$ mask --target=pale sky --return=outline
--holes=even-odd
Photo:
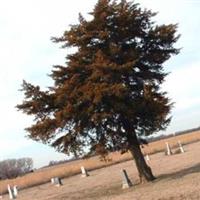
[[[67,158],[65,154],[55,153],[54,149],[26,138],[24,128],[29,126],[32,123],[31,118],[17,111],[15,106],[23,100],[23,94],[19,91],[23,79],[34,84],[40,85],[44,88],[52,84],[51,80],[47,75],[52,70],[52,65],[61,64],[65,63],[65,57],[68,51],[59,48],[59,45],[53,43],[49,40],[53,36],[61,36],[63,32],[67,29],[69,24],[77,23],[78,13],[81,12],[85,18],[92,9],[97,0],[72,0],[74,1],[61,0],[0,0],[0,69],[1,67],[0,80],[1,101],[0,108],[1,113],[0,118],[1,125],[0,128],[0,160],[8,158],[31,157],[34,159],[34,166],[37,167],[47,164],[51,160],[58,160]],[[200,93],[199,89],[200,83],[200,44],[199,40],[200,32],[200,0],[137,0],[142,6],[159,13],[155,18],[158,24],[169,23],[179,23],[178,32],[182,35],[176,46],[182,49],[180,54],[171,58],[165,65],[166,71],[172,73],[167,77],[162,89],[167,91],[169,96],[175,104],[172,112],[173,118],[171,123],[165,133],[170,133],[200,126]]]

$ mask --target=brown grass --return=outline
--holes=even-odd
[[[170,146],[170,147],[174,148],[178,146],[177,142],[180,141],[181,141],[182,145],[191,143],[195,142],[200,141],[200,131],[195,131],[193,132],[168,138],[153,142],[143,148],[143,152],[147,154],[152,154],[163,151],[166,147],[165,141],[166,142],[168,142]]]
[[[80,167],[83,166],[88,170],[92,170],[108,166],[131,159],[131,157],[129,153],[124,154],[122,155],[118,152],[113,153],[109,154],[109,158],[111,158],[111,161],[107,162],[103,162],[99,160],[99,157],[93,157],[89,159],[83,160],[79,160],[47,168],[42,169],[26,175],[22,177],[19,177],[15,179],[7,180],[0,181],[0,192],[4,194],[7,190],[7,184],[14,185],[18,185],[19,188],[25,188],[30,187],[49,182],[51,178],[57,176],[62,178],[72,176],[80,173]],[[196,131],[189,134],[186,134],[165,139],[153,142],[143,148],[142,150],[144,154],[151,154],[159,152],[164,151],[165,147],[165,142],[167,141],[170,145],[172,147],[176,147],[178,139],[179,140],[183,143],[181,144],[186,144],[198,141],[200,140],[200,131]]]

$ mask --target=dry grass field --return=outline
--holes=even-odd
[[[44,169],[13,180],[0,181],[0,192],[5,192],[7,184],[17,185],[21,188],[33,187],[19,191],[19,199],[24,200],[30,199],[37,200],[51,200],[55,199],[60,200],[69,199],[73,200],[82,199],[90,200],[94,199],[105,200],[109,199],[124,200],[135,199],[139,200],[152,199],[175,199],[179,200],[186,199],[200,199],[200,167],[199,160],[200,142],[195,142],[200,140],[200,132],[194,132],[192,133],[178,136],[150,143],[147,147],[143,148],[144,153],[153,154],[150,157],[149,165],[151,166],[154,174],[159,178],[152,183],[138,185],[138,178],[136,169],[133,162],[130,158],[129,154],[120,155],[119,153],[113,153],[108,157],[112,158],[112,161],[106,163],[104,162],[100,162],[98,157],[94,157],[87,160],[80,160]],[[170,145],[174,147],[179,139],[183,144],[192,143],[184,146],[187,151],[183,154],[178,154],[170,156],[165,156],[163,152],[165,148],[165,141],[169,142]],[[126,169],[134,185],[134,186],[129,189],[123,190],[121,188],[121,169]],[[59,187],[56,187],[50,184],[50,178],[54,176],[64,177],[68,177],[63,180],[63,186]],[[80,173],[80,166],[84,166],[90,170],[90,176],[86,178],[81,178]],[[8,199],[8,195],[4,195],[3,198]],[[112,166],[104,167],[107,165],[111,165]],[[130,161],[122,162],[126,160]]]

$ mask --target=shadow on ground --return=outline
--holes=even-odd
[[[175,179],[182,178],[187,175],[189,174],[196,173],[200,173],[200,164],[196,164],[196,165],[191,166],[187,168],[183,169],[182,170],[171,173],[162,174],[157,177],[159,179],[157,179],[158,181],[161,180],[169,178],[171,179]]]

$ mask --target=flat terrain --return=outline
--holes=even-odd
[[[159,200],[179,200],[200,199],[200,158],[199,154],[200,150],[200,141],[192,144],[184,145],[186,152],[182,154],[177,154],[170,156],[165,156],[164,153],[158,153],[150,156],[149,164],[152,168],[154,175],[158,178],[152,183],[148,183],[140,185],[138,183],[139,179],[137,173],[136,168],[133,161],[129,161],[89,172],[91,176],[84,178],[78,175],[63,179],[63,186],[57,188],[49,183],[19,191],[18,199],[23,200],[29,200],[27,199],[36,200],[76,200],[80,199],[89,200]],[[122,181],[121,172],[122,169],[126,169],[129,177],[134,185],[128,189],[122,189],[121,186]],[[8,195],[4,195],[2,199],[8,199]]]

